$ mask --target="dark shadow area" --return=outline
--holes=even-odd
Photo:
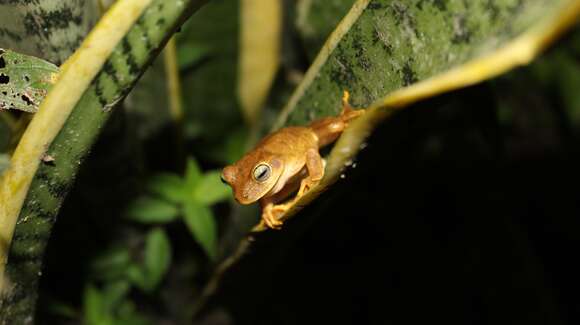
[[[435,321],[447,324],[577,324],[580,320],[577,293],[580,287],[577,275],[580,271],[574,259],[577,248],[580,210],[574,189],[580,178],[577,169],[580,159],[577,138],[558,123],[548,124],[560,114],[556,101],[533,105],[534,85],[528,81],[526,93],[505,93],[503,86],[527,73],[519,71],[516,75],[424,102],[382,124],[369,140],[356,162],[334,188],[287,225],[284,231],[260,235],[245,259],[229,273],[209,309],[210,314],[226,311],[234,324],[423,324]],[[497,107],[500,101],[512,100],[513,117],[508,128],[498,117]],[[530,130],[525,121],[542,116],[546,128]]]

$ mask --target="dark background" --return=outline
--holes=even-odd
[[[420,324],[434,322],[449,324],[575,324],[580,321],[578,305],[579,271],[575,256],[578,249],[579,209],[577,194],[579,155],[578,139],[564,122],[553,130],[553,142],[542,143],[540,131],[526,129],[526,119],[540,113],[558,120],[560,109],[548,92],[527,92],[513,101],[521,105],[514,119],[517,128],[505,128],[497,118],[497,100],[508,100],[502,90],[529,75],[525,69],[502,79],[428,101],[398,115],[380,126],[359,155],[354,169],[350,168],[336,186],[296,219],[289,221],[284,230],[260,236],[242,263],[231,271],[214,303],[209,319],[215,319],[225,311],[238,324]],[[541,94],[554,101],[539,108],[530,98]]]

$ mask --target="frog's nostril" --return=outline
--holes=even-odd
[[[227,166],[222,170],[221,179],[222,177],[222,181],[224,181],[230,184],[234,184],[235,182],[236,175],[236,171],[235,167],[231,166]]]

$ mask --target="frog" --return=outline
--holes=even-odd
[[[266,226],[272,229],[281,229],[283,222],[279,217],[291,208],[297,201],[322,180],[325,169],[325,161],[321,156],[319,150],[335,141],[347,127],[350,122],[365,112],[365,109],[354,109],[349,102],[349,92],[344,90],[342,100],[342,112],[337,116],[325,117],[314,121],[306,126],[290,126],[282,128],[268,135],[258,142],[255,147],[234,163],[223,168],[221,175],[221,180],[232,188],[234,198],[238,203],[246,205],[259,201],[262,209],[261,219]],[[293,200],[287,198],[296,192]]]

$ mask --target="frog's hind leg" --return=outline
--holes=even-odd
[[[355,110],[351,105],[349,100],[350,96],[350,93],[346,90],[344,90],[342,100],[342,110],[340,116],[341,120],[346,124],[351,120],[361,115],[365,112],[363,109],[359,109]]]
[[[344,90],[343,92],[342,103],[343,108],[342,113],[343,114],[346,112],[353,110],[353,108],[350,103],[349,98],[350,100],[350,94],[348,90]]]
[[[315,133],[317,135],[320,148],[335,141],[348,125],[349,122],[361,115],[366,111],[363,109],[353,109],[349,101],[349,92],[345,90],[342,99],[342,110],[339,116],[329,117],[314,121],[309,126]]]

